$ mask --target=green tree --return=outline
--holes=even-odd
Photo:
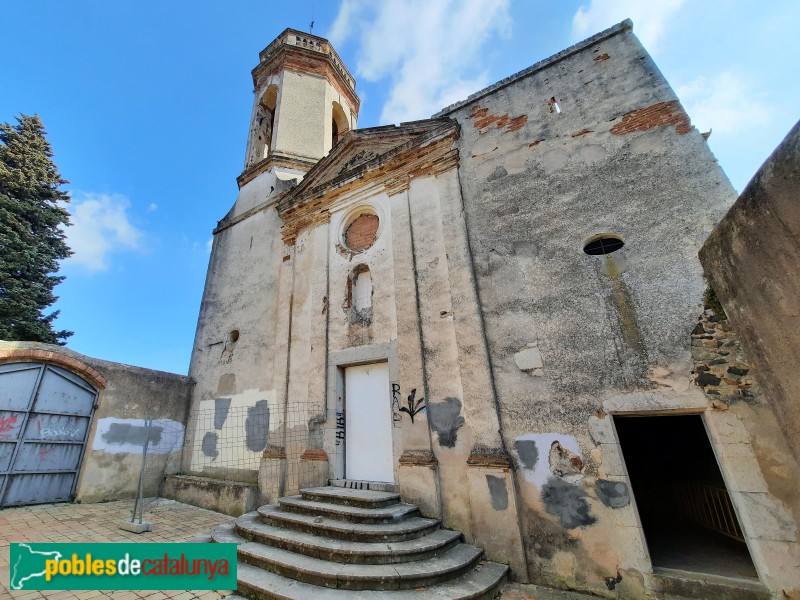
[[[58,261],[72,255],[65,241],[64,227],[69,225],[69,214],[64,204],[70,201],[68,193],[59,189],[66,181],[60,175],[57,167],[51,159],[53,152],[45,136],[46,132],[39,116],[19,115],[16,125],[0,123],[0,339],[33,341],[64,344],[64,340],[73,333],[68,331],[54,331],[52,325],[59,312],[44,313],[57,299],[53,292],[54,287],[65,277],[55,275],[59,267]]]

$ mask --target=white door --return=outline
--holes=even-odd
[[[384,482],[393,482],[392,419],[389,382],[388,363],[384,362],[345,368],[345,414],[346,418],[345,441],[345,477],[349,479]]]

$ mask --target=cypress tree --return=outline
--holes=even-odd
[[[18,124],[0,123],[0,339],[64,344],[64,340],[73,333],[68,331],[54,331],[52,325],[60,311],[44,312],[58,299],[53,293],[54,287],[65,277],[56,275],[59,268],[58,261],[72,255],[65,241],[64,227],[69,225],[69,214],[64,205],[70,201],[68,193],[59,189],[67,181],[62,179],[57,167],[51,159],[53,152],[45,136],[46,132],[38,115],[20,115],[17,119]]]

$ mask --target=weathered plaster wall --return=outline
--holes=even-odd
[[[732,325],[741,337],[743,345],[757,367],[756,376],[765,389],[766,396],[777,414],[795,457],[800,456],[800,373],[797,367],[800,362],[800,345],[797,340],[800,329],[800,170],[800,124],[797,124],[764,164],[703,246],[699,255],[707,276],[723,305]]]
[[[276,151],[317,158],[321,158],[325,153],[325,143],[321,132],[326,130],[326,119],[330,121],[330,109],[326,112],[326,105],[328,81],[323,77],[286,70],[282,74],[279,106],[275,118],[276,125],[275,144]],[[328,131],[331,123],[327,123]]]
[[[631,503],[618,448],[590,436],[589,421],[618,410],[690,409],[709,405],[699,389],[690,387],[690,334],[702,309],[703,279],[696,252],[735,194],[698,131],[693,129],[669,86],[626,24],[565,52],[444,112],[460,123],[460,182],[505,444],[517,464],[516,478],[529,576],[536,581],[609,593],[605,580],[616,575],[618,566],[627,570],[616,593],[641,594],[649,567],[635,513],[619,512]],[[622,236],[626,247],[610,256],[588,256],[581,250],[588,239],[603,232]],[[657,392],[658,400],[649,405],[640,395]]]
[[[133,497],[137,491],[142,455],[142,446],[146,435],[145,418],[153,419],[148,457],[147,477],[144,482],[144,496],[159,495],[162,474],[178,472],[192,384],[191,380],[184,376],[101,360],[83,355],[59,346],[18,342],[0,342],[0,361],[45,360],[68,369],[85,378],[82,365],[94,370],[105,380],[105,388],[99,390],[98,405],[93,417],[76,491],[77,499],[84,502],[97,502]],[[44,351],[52,354],[50,358],[46,356],[25,358],[21,351],[38,352]]]
[[[183,462],[184,472],[251,481],[256,479],[262,452],[273,435],[280,435],[284,418],[283,411],[279,409],[283,400],[286,347],[285,316],[281,312],[279,290],[282,285],[283,244],[280,239],[280,221],[274,209],[267,207],[234,225],[220,230],[215,235],[189,373],[197,382],[193,397]],[[245,428],[247,418],[259,420],[259,428]],[[267,438],[258,429],[269,430]],[[225,411],[215,418],[224,403]]]

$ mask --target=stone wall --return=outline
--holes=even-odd
[[[758,368],[758,377],[765,390],[768,400],[779,416],[786,436],[796,457],[800,456],[800,353],[800,205],[800,124],[797,124],[757,173],[703,246],[700,255],[706,275],[724,307],[732,324],[739,333],[745,348]]]
[[[754,366],[749,363],[741,348],[741,343],[724,315],[720,316],[714,309],[706,308],[691,336],[692,358],[694,362],[694,383],[702,388],[712,401],[718,401],[728,404],[742,400],[753,403],[760,399],[760,389],[753,375]]]
[[[521,534],[531,580],[560,587],[577,587],[602,595],[639,597],[652,587],[650,563],[613,424],[614,414],[657,414],[707,410],[709,403],[700,388],[691,384],[690,335],[702,310],[704,283],[696,252],[736,195],[699,132],[693,128],[673,92],[626,22],[501,82],[440,113],[455,118],[461,127],[459,176],[504,445],[514,464]],[[612,254],[595,256],[584,253],[583,246],[601,234],[614,234],[625,246]],[[611,593],[605,582],[619,571],[623,580]]]
[[[86,356],[60,346],[25,342],[0,342],[0,362],[49,362],[79,375],[100,392],[89,433],[76,491],[76,499],[85,502],[96,502],[135,497],[142,461],[142,443],[145,432],[145,418],[153,419],[152,440],[148,451],[147,476],[144,482],[144,496],[159,496],[163,474],[178,472],[192,385],[192,381],[185,376],[106,361]]]

